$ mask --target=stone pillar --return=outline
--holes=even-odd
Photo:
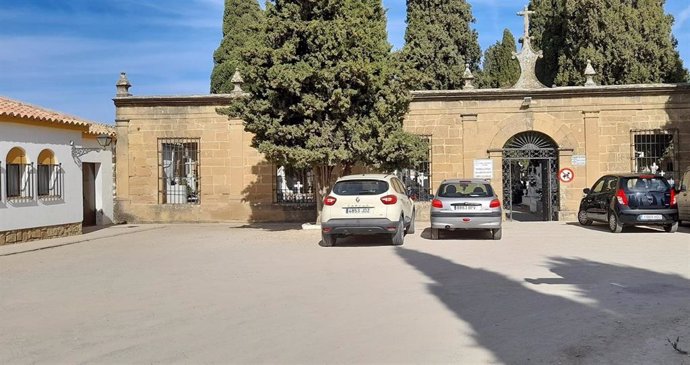
[[[467,176],[469,177],[473,176],[473,161],[476,157],[476,149],[483,147],[483,145],[478,145],[476,136],[478,135],[479,131],[478,118],[478,114],[474,113],[463,113],[461,116],[462,149],[462,170],[463,176]]]
[[[128,132],[129,120],[125,119],[115,119],[117,135],[118,135],[116,150],[116,169],[115,173],[116,185],[114,212],[116,222],[121,222],[127,220],[123,218],[123,206],[127,206],[129,202],[129,146]]]
[[[600,161],[600,149],[599,138],[600,132],[599,125],[600,115],[599,111],[585,111],[583,113],[585,136],[586,173],[586,186],[590,186],[601,176]]]
[[[558,219],[560,221],[574,221],[577,217],[577,210],[579,207],[579,196],[581,196],[581,189],[577,183],[578,179],[577,172],[574,180],[568,183],[561,182],[558,176],[556,176],[556,183],[559,184],[559,198]],[[558,154],[558,160],[559,168],[557,174],[561,171],[560,170],[566,167],[573,169],[571,162],[574,150],[571,148],[560,148]]]

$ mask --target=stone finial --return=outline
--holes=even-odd
[[[244,81],[241,75],[238,70],[236,70],[231,80],[234,86],[233,93],[239,93],[243,92],[242,88],[240,87],[243,85]]]
[[[586,68],[584,74],[586,78],[585,86],[596,86],[596,84],[593,79],[593,77],[597,74],[593,67],[591,63],[591,60],[588,59]]]
[[[475,78],[472,73],[469,67],[469,64],[465,64],[466,67],[464,72],[462,76],[462,78],[464,81],[464,85],[463,89],[467,90],[471,90],[475,88],[472,82]]]
[[[534,89],[547,88],[538,79],[536,75],[536,63],[538,59],[543,58],[543,51],[534,51],[531,45],[531,38],[529,34],[529,16],[535,13],[534,11],[529,11],[527,5],[523,11],[517,13],[517,15],[524,17],[524,33],[521,39],[522,41],[522,47],[519,53],[513,51],[513,58],[519,61],[521,72],[519,79],[513,87],[515,89]]]
[[[125,72],[121,72],[118,80],[116,84],[116,96],[119,97],[125,97],[132,96],[132,94],[128,92],[131,85],[127,77]]]

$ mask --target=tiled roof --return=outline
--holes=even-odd
[[[111,135],[115,135],[115,129],[109,126],[87,121],[68,115],[14,100],[0,96],[0,117],[5,116],[31,120],[40,121],[58,124],[79,126],[88,128],[84,133],[93,134],[97,134],[106,133]]]

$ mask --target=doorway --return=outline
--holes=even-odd
[[[507,141],[502,151],[503,163],[502,169],[503,185],[503,201],[507,219],[519,221],[551,221],[558,220],[559,196],[559,186],[557,178],[558,166],[558,147],[552,139],[543,133],[530,131],[517,134]]]
[[[83,187],[82,191],[83,195],[83,219],[82,226],[93,226],[97,224],[96,192],[96,186],[97,164],[93,163],[82,163],[83,183]]]

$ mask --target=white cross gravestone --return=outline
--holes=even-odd
[[[301,194],[301,190],[303,186],[303,184],[299,181],[298,181],[294,184],[293,188],[297,190],[297,194]]]

